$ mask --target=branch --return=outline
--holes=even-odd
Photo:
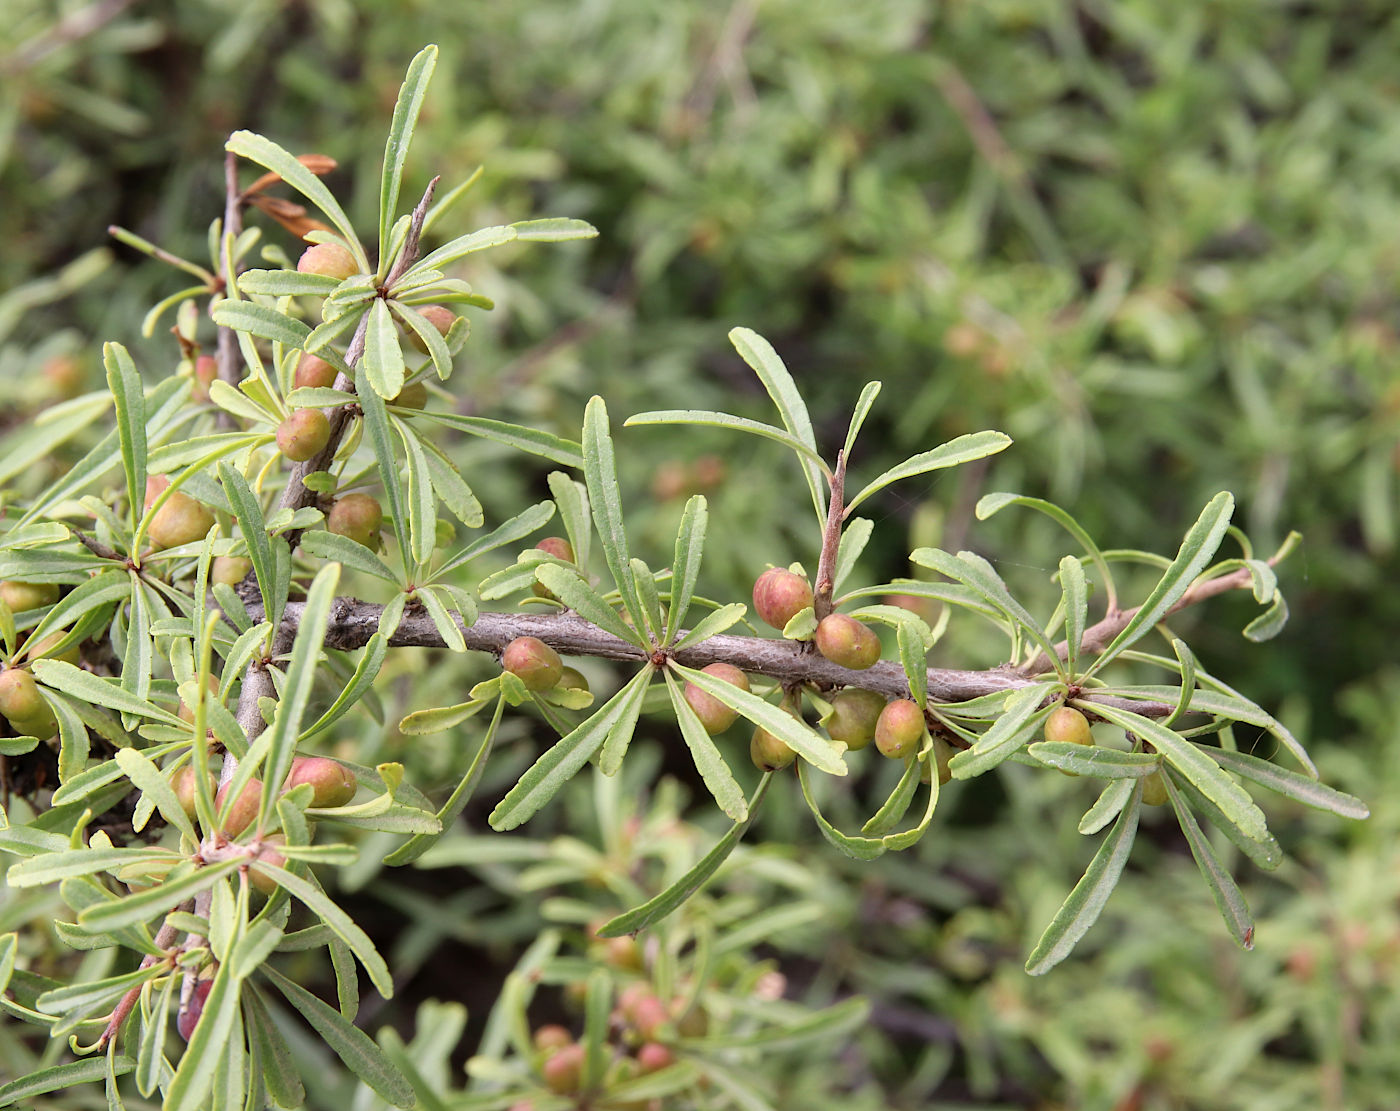
[[[226,199],[223,226],[224,235],[231,235],[235,241],[242,231],[242,204],[237,184],[237,160],[233,152],[227,152],[225,160]],[[218,326],[217,331],[216,362],[218,378],[232,386],[237,386],[242,377],[234,331],[227,326]],[[232,287],[236,279],[236,274],[221,273],[225,293]]]
[[[909,697],[908,683],[900,663],[884,660],[863,671],[844,668],[815,653],[804,652],[802,643],[773,638],[720,634],[674,653],[672,658],[686,666],[698,668],[724,661],[751,673],[768,676],[784,684],[814,683],[824,688],[852,686],[875,691],[890,698]],[[471,626],[459,625],[467,648],[499,655],[510,641],[522,636],[535,636],[562,654],[643,663],[651,654],[574,614],[523,614],[482,612]],[[999,692],[1012,692],[1034,682],[1010,669],[979,671],[928,668],[928,691],[933,702],[957,702]],[[350,598],[338,598],[331,608],[324,646],[347,652],[363,647],[377,630],[383,606]],[[446,647],[441,635],[427,614],[406,612],[390,640],[391,647]],[[1165,717],[1175,709],[1171,704],[1100,697],[1086,691],[1081,697],[1155,717]],[[305,603],[293,601],[284,608],[282,636],[297,628]],[[256,599],[246,607],[254,622],[265,615]]]
[[[844,449],[837,452],[836,468],[829,481],[829,504],[817,574],[814,601],[815,618],[819,622],[832,612],[835,568],[845,511],[844,490],[846,462]]]
[[[1253,578],[1247,568],[1241,568],[1228,574],[1192,585],[1162,618],[1225,592],[1250,586]],[[1096,654],[1103,651],[1140,610],[1139,606],[1124,610],[1113,608],[1097,623],[1085,630],[1081,644],[1081,655]],[[1015,671],[1018,675],[1031,676],[1050,670],[1053,665],[1047,654],[1043,650],[1039,655]],[[1066,659],[1068,650],[1067,641],[1060,641],[1054,648],[1060,660]],[[1267,562],[1270,567],[1276,565],[1277,557],[1271,557]]]

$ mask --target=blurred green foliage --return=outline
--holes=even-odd
[[[1306,546],[1284,575],[1294,620],[1269,648],[1244,650],[1245,600],[1221,599],[1180,619],[1205,661],[1305,735],[1327,778],[1371,802],[1374,818],[1355,828],[1270,807],[1271,824],[1306,865],[1244,878],[1261,927],[1253,955],[1232,949],[1176,837],[1140,854],[1081,954],[1045,979],[1026,979],[1021,957],[1088,857],[1069,818],[1088,805],[1081,784],[1006,772],[959,797],[912,859],[808,861],[810,825],[770,813],[759,824],[823,879],[825,917],[774,957],[808,997],[865,991],[874,1010],[853,1051],[891,1107],[1275,1108],[1384,1106],[1400,1084],[1395,993],[1400,934],[1395,908],[1400,686],[1393,670],[1400,417],[1400,143],[1400,14],[1381,0],[1270,4],[1004,0],[945,2],[546,0],[514,5],[379,4],[332,0],[75,5],[10,0],[0,83],[0,380],[10,421],[69,386],[56,366],[67,357],[95,388],[97,340],[119,338],[162,376],[181,354],[169,335],[136,336],[148,305],[178,288],[174,272],[121,247],[53,281],[118,223],[192,259],[205,254],[201,230],[222,207],[222,141],[240,126],[341,162],[332,180],[358,224],[373,224],[383,127],[407,58],[427,40],[443,53],[409,165],[406,192],[488,168],[459,215],[472,225],[543,211],[590,220],[603,234],[588,250],[495,253],[466,276],[499,307],[481,316],[453,388],[462,406],[575,434],[584,398],[600,391],[616,414],[682,405],[743,411],[754,386],[723,338],[738,323],[768,335],[804,388],[824,443],[838,443],[859,383],[877,377],[900,403],[866,433],[869,470],[976,427],[1005,429],[1018,443],[990,463],[870,504],[896,538],[867,552],[871,582],[903,573],[911,546],[976,547],[1007,576],[1054,567],[1061,542],[1049,525],[1012,513],[978,524],[970,507],[991,488],[1057,498],[1105,543],[1170,550],[1199,505],[1218,489],[1235,490],[1244,527],[1263,551],[1296,527]],[[798,474],[773,447],[738,453],[726,434],[621,433],[635,547],[666,549],[686,490],[704,488],[731,543],[714,547],[701,592],[739,597],[763,565],[817,557]],[[540,924],[512,897],[465,930],[505,972]],[[452,780],[458,754],[447,742],[410,745],[388,729],[380,744],[426,782]],[[485,466],[472,483],[490,510],[543,489],[543,471]],[[955,626],[934,663],[992,664]],[[451,924],[427,916],[409,938],[426,966]],[[406,998],[443,995],[442,977],[426,972]],[[470,664],[452,661],[443,682],[470,682]]]

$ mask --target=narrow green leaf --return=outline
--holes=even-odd
[[[564,786],[603,745],[614,725],[632,710],[636,688],[645,686],[650,677],[648,669],[636,675],[602,707],[544,753],[524,774],[490,814],[489,822],[493,829],[504,831],[517,827],[534,814]]]
[[[1059,742],[1039,742],[1028,745],[1027,752],[1030,756],[1048,766],[1083,775],[1113,779],[1121,778],[1134,779],[1147,777],[1160,767],[1161,759],[1157,754],[1127,752],[1101,746]]]
[[[656,669],[649,664],[623,688],[628,695],[623,711],[611,725],[598,758],[598,768],[604,775],[611,776],[616,775],[632,739],[650,680]]]
[[[1066,665],[1069,675],[1077,674],[1079,652],[1087,620],[1087,586],[1082,565],[1076,557],[1068,555],[1061,559],[1059,569],[1064,613],[1067,650]]]
[[[1035,642],[1055,664],[1057,668],[1061,666],[1054,648],[1038,621],[1013,597],[1000,576],[988,561],[973,552],[961,551],[955,556],[938,549],[920,547],[910,554],[910,560],[918,565],[927,567],[966,585],[989,602]]]
[[[219,967],[188,1046],[166,1091],[162,1111],[210,1111],[208,1097],[220,1063],[225,1057],[231,1044],[238,1015],[241,984],[233,975],[230,967],[226,964]]]
[[[454,555],[437,569],[434,578],[439,578],[478,557],[501,547],[515,543],[539,529],[553,518],[555,511],[553,503],[545,501],[532,506],[499,525],[488,534],[474,540]]]
[[[370,549],[349,538],[321,530],[310,530],[302,534],[300,546],[304,554],[338,562],[350,569],[361,572],[397,585],[399,580],[392,570]]]
[[[106,1057],[96,1057],[38,1070],[23,1077],[0,1086],[0,1108],[24,1103],[32,1106],[34,1097],[82,1084],[91,1083],[101,1080],[106,1076],[109,1063]],[[110,1065],[118,1077],[135,1069],[135,1059],[119,1055]]]
[[[723,811],[735,822],[744,821],[748,816],[747,803],[743,792],[713,740],[684,696],[681,687],[667,670],[663,674],[681,732],[704,782]]]
[[[281,297],[306,295],[323,297],[332,293],[340,283],[339,279],[329,276],[299,272],[295,270],[250,269],[238,275],[237,284],[243,294]]]
[[[606,406],[602,398],[595,395],[585,409],[583,440],[584,468],[590,503],[598,535],[610,572],[637,632],[645,628],[645,621],[631,568],[619,487],[616,474],[613,446]]]
[[[853,859],[870,861],[884,855],[888,848],[883,837],[868,837],[843,833],[823,815],[810,787],[810,776],[805,765],[798,763],[798,776],[804,799],[824,838],[841,853]]]
[[[797,453],[806,465],[815,466],[825,473],[826,465],[814,448],[809,446],[788,431],[775,426],[721,412],[704,410],[661,410],[639,413],[624,421],[624,427],[652,425],[679,424],[719,427],[745,432],[775,441]]]
[[[1041,705],[1050,690],[1049,685],[1032,685],[1015,690],[1006,697],[1003,712],[971,748],[953,756],[948,765],[955,779],[967,779],[984,773],[1003,761],[1027,744],[1053,707]]]
[[[45,685],[69,694],[78,699],[127,714],[133,714],[182,729],[187,727],[177,716],[148,701],[136,697],[123,689],[116,680],[102,678],[64,661],[43,658],[32,665],[33,674]]]
[[[1164,767],[1164,778],[1169,778],[1180,793],[1184,794],[1195,809],[1259,867],[1270,871],[1278,868],[1284,859],[1282,848],[1272,834],[1259,841],[1249,838],[1208,798],[1188,780],[1168,767]]]
[[[431,587],[420,587],[415,593],[415,597],[424,607],[430,619],[449,650],[456,652],[466,652],[466,646],[461,629],[437,590]]]
[[[391,421],[404,447],[407,466],[407,493],[409,512],[409,530],[412,558],[420,567],[431,560],[436,538],[436,503],[425,454],[417,437],[404,421],[397,417],[391,417]]]
[[[347,216],[324,183],[287,151],[264,137],[248,131],[236,131],[226,143],[225,148],[272,171],[301,193],[326,215],[334,227],[347,242],[364,272],[370,272],[368,261]]]
[[[881,474],[848,501],[846,509],[848,513],[868,497],[898,480],[980,459],[1002,451],[1012,443],[1011,438],[1002,433],[994,431],[982,431],[961,436],[936,448],[914,456]]]
[[[721,633],[743,619],[748,607],[741,603],[729,603],[711,612],[688,631],[681,630],[681,636],[672,644],[672,650],[677,651],[698,644],[711,637]]]
[[[598,234],[597,229],[583,220],[559,217],[520,221],[510,225],[517,232],[517,238],[523,241],[544,242],[559,242],[595,238]]]
[[[1153,720],[1107,704],[1095,702],[1094,709],[1104,719],[1133,733],[1150,744],[1176,769],[1219,809],[1246,837],[1256,841],[1263,841],[1268,835],[1265,817],[1246,792],[1228,776],[1203,748]]]
[[[1185,642],[1173,637],[1172,646],[1180,669],[1181,681],[1180,691],[1174,711],[1162,723],[1168,727],[1173,726],[1188,710],[1193,699],[1196,685],[1195,657]]]
[[[249,988],[243,994],[243,1012],[249,1035],[249,1040],[260,1066],[262,1079],[275,1105],[283,1108],[298,1107],[305,1102],[305,1092],[292,1052],[280,1030],[275,1026],[259,991]]]
[[[481,504],[456,467],[436,445],[425,440],[421,442],[426,452],[426,458],[434,491],[450,512],[469,528],[480,528],[484,522],[484,514]]]
[[[873,532],[873,522],[867,518],[858,517],[846,521],[842,528],[833,577],[833,589],[839,595],[843,584],[853,571]]]
[[[1135,787],[1135,780],[1126,778],[1109,781],[1094,804],[1081,819],[1078,825],[1078,830],[1081,834],[1090,835],[1096,833],[1116,817],[1127,802]]]
[[[581,469],[583,465],[582,448],[578,443],[541,430],[490,419],[437,412],[422,412],[416,419],[429,421],[506,445],[547,459],[558,464]]]
[[[714,676],[679,664],[672,660],[670,666],[681,676],[787,744],[800,756],[820,770],[832,775],[845,776],[848,770],[846,763],[832,742],[818,734],[803,722],[755,695]]]
[[[163,818],[193,842],[199,840],[191,821],[181,805],[165,774],[140,750],[133,748],[124,748],[117,751],[115,758],[122,771],[143,794],[153,802]]]
[[[553,471],[547,477],[548,485],[574,553],[576,566],[586,570],[589,565],[591,542],[590,512],[587,498],[586,487],[563,472]]]
[[[1203,752],[1225,768],[1280,794],[1313,808],[1330,812],[1346,818],[1364,820],[1370,816],[1369,807],[1360,799],[1325,785],[1309,777],[1283,769],[1267,761],[1241,753],[1212,748],[1202,748]]]
[[[564,604],[595,625],[620,639],[643,648],[647,647],[644,634],[623,622],[614,609],[602,599],[575,569],[554,564],[542,563],[535,568],[535,577]]]
[[[784,426],[809,453],[802,456],[803,469],[818,519],[824,521],[826,516],[824,474],[827,468],[819,462],[816,442],[807,408],[784,363],[767,340],[752,330],[740,327],[729,331],[729,339],[742,358],[756,373],[778,410]]]
[[[406,370],[398,332],[387,304],[383,299],[376,299],[371,307],[364,354],[360,364],[372,389],[387,402],[395,397],[403,390]]]
[[[865,383],[852,414],[843,450],[849,465],[849,460],[860,430],[875,400],[880,392],[882,384],[878,381]]]
[[[979,520],[986,520],[1009,505],[1018,505],[1034,509],[1048,516],[1066,530],[1081,546],[1095,566],[1110,601],[1116,598],[1116,590],[1109,564],[1089,534],[1073,517],[1058,506],[1041,499],[1002,492],[985,495],[979,500],[975,508],[975,514]]]
[[[672,885],[645,903],[605,923],[597,932],[600,937],[615,937],[637,932],[667,917],[699,890],[719,869],[737,846],[755,816],[773,777],[771,772],[763,775],[747,805],[748,817],[732,826],[709,853]]]
[[[287,347],[300,349],[304,347],[311,330],[302,322],[267,306],[250,301],[222,299],[214,307],[211,314],[215,323],[242,333],[282,344]]]
[[[519,236],[515,228],[507,226],[493,226],[478,230],[450,241],[422,258],[414,266],[409,273],[432,269],[443,270],[451,263],[469,254],[513,241]]]
[[[698,577],[704,549],[708,519],[707,501],[702,495],[694,495],[687,501],[677,533],[672,569],[669,609],[662,643],[671,644],[688,611]]]
[[[438,51],[436,45],[427,45],[411,61],[397,99],[386,144],[379,199],[379,245],[382,267],[387,265],[390,229],[396,213],[404,166],[428,85],[435,67]]]
[[[1269,640],[1281,632],[1289,617],[1289,611],[1282,592],[1275,592],[1269,607],[1265,612],[1254,619],[1243,629],[1243,635],[1252,642],[1259,643]]]
[[[1234,498],[1227,492],[1221,492],[1210,501],[1187,533],[1177,555],[1159,581],[1131,619],[1087,671],[1086,676],[1095,673],[1124,649],[1148,632],[1169,613],[1214,555],[1227,530],[1234,507]]]
[[[120,344],[109,342],[103,346],[103,358],[108,386],[113,398],[121,456],[126,479],[128,499],[128,514],[133,528],[141,516],[145,495],[147,454],[145,393],[139,372],[126,349]]]
[[[407,508],[398,459],[395,452],[392,432],[384,400],[369,384],[363,360],[356,367],[356,387],[363,415],[363,425],[378,466],[379,475],[400,550],[406,556],[412,550],[408,534]]]
[[[419,339],[428,352],[439,380],[447,380],[453,369],[452,352],[442,334],[423,314],[393,298],[387,302],[390,309]]]
[[[209,865],[192,871],[178,879],[167,879],[156,887],[120,898],[114,902],[95,905],[81,912],[78,919],[79,925],[89,932],[110,932],[145,922],[154,916],[169,910],[209,887],[238,868],[240,862],[233,860]]]
[[[248,485],[242,474],[223,461],[218,466],[220,480],[233,508],[235,518],[243,535],[269,620],[275,625],[280,621],[286,598],[278,589],[278,578],[271,545],[260,501]]]
[[[925,643],[912,620],[900,622],[896,629],[898,651],[910,692],[911,699],[920,706],[924,705],[927,699],[927,664]]]
[[[861,830],[862,835],[882,838],[903,818],[917,790],[920,778],[920,766],[917,760],[907,760],[905,768],[895,787],[880,808],[865,824]]]
[[[1120,814],[1113,829],[1103,842],[1083,876],[1055,915],[1027,960],[1026,969],[1030,975],[1042,975],[1066,957],[1097,919],[1119,879],[1128,858],[1137,830],[1141,793],[1136,787],[1134,795]]]
[[[1237,884],[1219,859],[1186,803],[1168,775],[1165,779],[1169,799],[1193,855],[1220,913],[1236,942],[1245,950],[1253,949],[1254,923],[1246,901]]]

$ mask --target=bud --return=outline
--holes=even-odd
[[[865,748],[875,736],[876,723],[886,704],[886,698],[876,692],[857,688],[845,688],[831,699],[832,712],[825,723],[825,728],[832,739],[846,744],[849,750],[855,751]]]
[[[56,602],[59,596],[59,585],[52,583],[34,583],[12,580],[0,581],[0,599],[15,613],[47,607]]]
[[[776,771],[787,767],[793,763],[796,754],[787,744],[761,727],[756,727],[751,740],[750,753],[753,763],[762,771]]]
[[[382,508],[377,500],[365,493],[350,493],[337,500],[327,516],[326,527],[328,531],[351,539],[372,550],[377,550],[379,546],[379,535],[383,519]]]
[[[223,823],[223,832],[229,836],[236,836],[245,830],[257,817],[260,808],[263,784],[258,779],[252,779],[246,784],[238,797],[233,803]],[[222,811],[232,783],[228,783],[219,789],[216,796],[216,811]]]
[[[738,716],[737,712],[709,693],[687,682],[684,689],[685,700],[695,712],[706,732],[713,735],[723,732],[731,726]],[[704,672],[747,692],[751,689],[744,671],[728,663],[717,662],[700,669]]]
[[[855,670],[866,670],[879,660],[881,651],[878,637],[868,627],[849,615],[834,613],[824,618],[818,625],[814,639],[819,652],[830,661],[844,667]]]
[[[782,630],[795,615],[813,604],[813,594],[810,586],[805,578],[783,568],[770,568],[758,577],[754,585],[753,598],[755,611],[760,618],[771,627]]]
[[[527,690],[536,691],[549,689],[557,685],[562,675],[563,665],[557,652],[538,638],[532,637],[518,637],[507,645],[502,656],[502,668],[520,678]]]
[[[325,448],[330,439],[330,427],[328,419],[319,408],[300,408],[292,411],[279,425],[276,434],[277,444],[283,455],[294,462],[304,462],[313,458]]]
[[[336,368],[328,362],[313,354],[303,353],[298,362],[294,376],[294,388],[333,388],[337,375]]]
[[[351,252],[341,244],[328,242],[310,246],[303,253],[297,263],[297,270],[302,273],[321,275],[343,280],[359,273],[359,266]]]
[[[907,699],[897,699],[889,702],[879,716],[875,729],[875,744],[881,753],[890,758],[904,758],[917,752],[924,730],[924,720],[922,708],[916,703]]]
[[[289,791],[305,782],[313,787],[311,806],[320,808],[339,807],[348,804],[353,798],[357,789],[357,783],[353,775],[341,764],[334,760],[323,757],[299,757],[294,759],[283,790]]]

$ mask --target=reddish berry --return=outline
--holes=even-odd
[[[674,1056],[668,1047],[655,1042],[647,1042],[638,1049],[636,1055],[640,1073],[648,1074],[667,1067],[674,1062]]]
[[[213,514],[206,506],[178,490],[167,499],[151,520],[147,534],[154,548],[163,549],[194,543],[203,540],[216,521]]]
[[[359,266],[351,252],[345,247],[337,243],[323,243],[310,246],[302,254],[296,266],[299,272],[330,277],[343,280],[359,273]]]
[[[795,615],[813,604],[813,595],[811,587],[805,578],[783,568],[771,568],[758,577],[754,585],[753,596],[755,611],[760,618],[771,627],[782,630]]]
[[[712,695],[688,682],[684,689],[684,697],[696,714],[707,733],[714,735],[726,731],[738,717],[737,712]],[[729,663],[717,662],[700,669],[705,673],[746,691],[750,690],[748,679],[743,671]]]
[[[223,824],[223,832],[230,836],[236,836],[245,830],[257,817],[261,804],[262,782],[253,778],[245,786],[229,810]],[[228,796],[231,784],[225,784],[216,794],[216,811],[221,811]]]
[[[295,462],[304,462],[313,458],[325,448],[330,439],[330,427],[328,419],[319,408],[302,408],[292,411],[279,425],[276,436],[278,445],[284,456]]]
[[[337,500],[327,516],[326,526],[328,531],[349,538],[372,550],[377,550],[379,546],[379,536],[383,518],[382,508],[376,499],[364,493],[350,493]]]
[[[763,771],[776,771],[787,767],[793,763],[796,754],[785,742],[761,727],[756,727],[751,740],[750,749],[751,758],[756,767]]]
[[[294,376],[294,388],[332,388],[338,373],[334,366],[317,356],[303,352],[298,362]]]
[[[522,680],[527,689],[533,691],[546,690],[557,685],[562,675],[563,665],[557,652],[538,638],[532,637],[518,637],[507,645],[502,656],[503,669],[512,673]]]
[[[847,614],[830,614],[819,623],[815,635],[815,643],[820,653],[827,659],[840,666],[855,670],[866,670],[879,660],[881,651],[878,637],[866,626]]]
[[[294,759],[283,790],[289,791],[305,782],[313,787],[311,806],[321,808],[346,806],[353,798],[357,789],[357,783],[352,773],[337,761],[323,757],[299,757]]]
[[[213,984],[213,979],[203,979],[196,982],[188,1006],[180,1010],[177,1021],[177,1028],[181,1037],[188,1043],[202,1014]]]
[[[580,1084],[585,1055],[584,1046],[573,1043],[559,1049],[544,1062],[542,1073],[545,1085],[551,1091],[557,1094],[570,1094],[577,1091]]]
[[[57,601],[59,596],[59,585],[51,583],[33,583],[11,580],[0,582],[0,599],[15,613],[47,607]]]

